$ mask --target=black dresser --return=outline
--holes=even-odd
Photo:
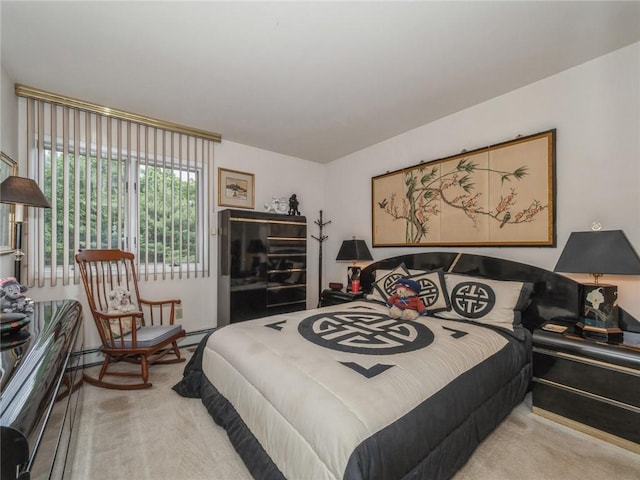
[[[533,412],[640,454],[640,333],[624,332],[624,344],[610,344],[586,340],[574,332],[572,325],[568,325],[568,330],[562,334],[538,329],[533,332]]]
[[[1,480],[17,479],[37,479],[62,478],[69,473],[73,448],[73,424],[79,407],[81,371],[77,368],[81,356],[72,356],[71,351],[82,349],[82,337],[79,333],[82,321],[82,308],[80,303],[74,300],[34,303],[34,312],[28,316],[27,325],[13,331],[3,330],[0,365],[1,381],[0,416]]]
[[[306,309],[307,225],[305,216],[297,216],[231,209],[219,211],[219,261],[217,326],[281,313]]]

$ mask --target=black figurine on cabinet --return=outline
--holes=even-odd
[[[293,193],[289,199],[289,208],[288,215],[300,215],[298,208],[299,203],[297,199],[297,195]]]

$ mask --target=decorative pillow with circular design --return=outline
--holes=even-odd
[[[434,270],[430,271],[422,271],[416,275],[411,271],[412,275],[408,278],[417,282],[420,286],[420,292],[419,296],[425,306],[428,313],[433,313],[451,309],[450,302],[443,271],[441,270]]]
[[[533,284],[523,282],[494,280],[457,274],[445,273],[445,284],[450,297],[451,309],[437,314],[439,318],[458,320],[466,320],[514,331],[514,326],[520,325],[521,315],[521,310],[526,307],[529,297],[533,290]]]
[[[386,303],[389,297],[395,293],[395,289],[394,287],[395,283],[399,278],[408,277],[411,273],[406,269],[404,264],[402,264],[390,271],[384,270],[376,270],[376,280],[373,286],[371,294],[367,295],[367,299]]]

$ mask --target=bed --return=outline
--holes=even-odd
[[[258,479],[363,479],[450,478],[469,458],[479,443],[524,399],[531,377],[531,330],[552,317],[575,316],[578,304],[578,283],[540,268],[485,256],[450,253],[421,253],[377,261],[362,271],[361,283],[368,294],[364,300],[236,323],[215,330],[200,343],[175,390],[183,396],[200,398],[217,424],[222,426],[253,476]],[[408,276],[421,284],[420,297],[429,313],[412,321],[390,318],[385,302],[397,278]]]

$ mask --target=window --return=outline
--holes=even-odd
[[[119,248],[135,253],[141,278],[169,278],[209,274],[208,213],[213,210],[209,176],[213,169],[213,140],[164,128],[31,98],[25,101],[27,124],[27,143],[29,147],[29,176],[35,179],[51,202],[51,209],[31,211],[30,232],[26,259],[28,283],[43,286],[46,279],[54,286],[60,279],[65,284],[79,281],[75,268],[74,255],[81,248]]]

